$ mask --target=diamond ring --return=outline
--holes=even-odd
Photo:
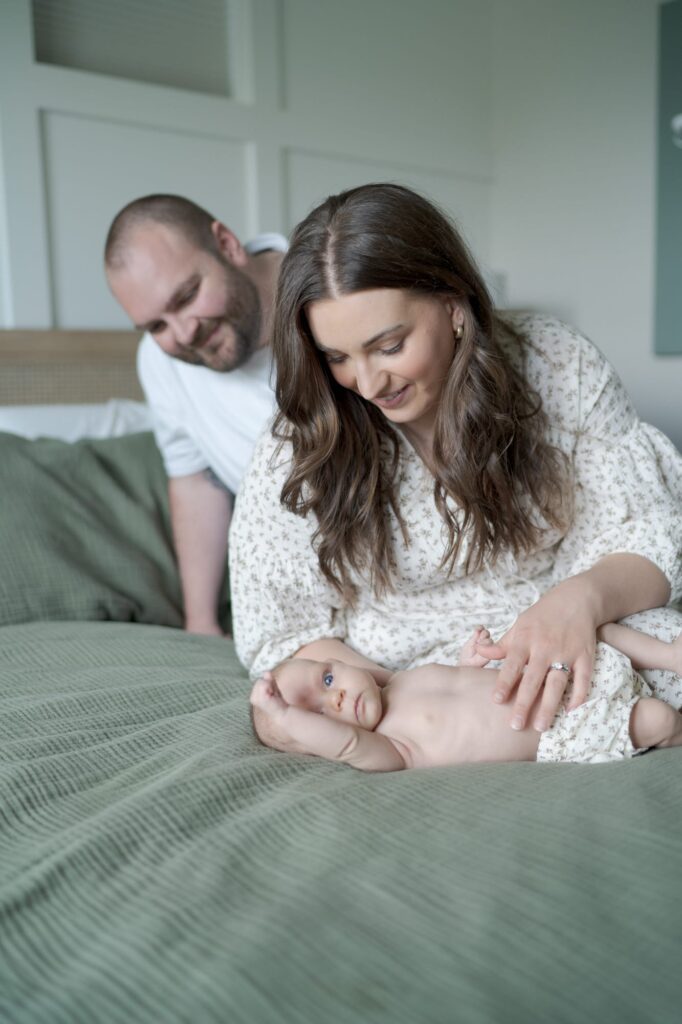
[[[548,670],[555,670],[562,671],[571,676],[572,669],[565,663],[556,661],[551,663]]]

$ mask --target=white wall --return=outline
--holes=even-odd
[[[601,347],[619,372],[643,417],[667,432],[682,448],[682,356],[654,356],[653,335],[656,121],[657,83],[657,2],[645,0],[495,0],[493,40],[493,123],[495,184],[491,217],[493,263],[505,272],[508,303],[513,306],[531,306],[553,312],[578,326]]]
[[[112,215],[130,198],[151,191],[176,191],[193,197],[245,235],[268,229],[288,230],[328,191],[386,177],[414,185],[445,205],[457,218],[484,268],[505,274],[508,303],[556,312],[592,336],[617,367],[642,414],[682,443],[682,358],[653,356],[653,313],[657,0],[319,0],[227,0],[233,96],[225,98],[34,63],[29,0],[2,0],[0,7],[0,323],[6,326],[123,327],[126,319],[107,292],[101,268],[101,245]]]
[[[230,39],[228,78],[236,87],[228,98],[33,62],[30,0],[1,0],[0,5],[0,144],[3,154],[0,205],[7,213],[7,243],[4,249],[5,326],[113,327],[126,325],[125,316],[108,293],[101,268],[101,249],[111,217],[128,200],[155,190],[189,195],[246,237],[262,230],[288,231],[315,202],[333,190],[383,178],[408,182],[443,204],[461,223],[475,249],[486,262],[490,243],[491,173],[491,85],[490,0],[343,0],[225,0]],[[453,49],[460,37],[467,41],[454,61]],[[137,0],[129,14],[145,9],[145,0]]]

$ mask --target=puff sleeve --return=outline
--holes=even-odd
[[[655,564],[670,581],[672,602],[682,597],[682,457],[673,444],[657,429],[640,421],[616,373],[598,350],[585,339],[581,339],[578,367],[577,422],[572,458],[574,478],[574,506],[572,523],[561,544],[554,574],[556,581],[588,569],[603,556],[613,553],[641,554]]]
[[[315,525],[310,519],[296,516],[281,506],[280,493],[288,472],[290,450],[287,445],[281,449],[268,430],[259,440],[250,466],[238,492],[230,534],[229,555],[233,629],[237,654],[254,679],[283,659],[292,656],[301,646],[321,638],[344,638],[347,633],[341,597],[321,575],[312,542]]]

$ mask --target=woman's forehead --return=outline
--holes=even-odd
[[[332,347],[333,342],[341,339],[361,346],[371,341],[378,333],[383,332],[400,323],[413,312],[419,297],[408,292],[396,289],[379,289],[353,293],[332,298],[318,300],[309,304],[306,309],[307,319],[316,341],[326,347]]]

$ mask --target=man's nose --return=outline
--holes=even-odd
[[[192,344],[196,335],[199,323],[196,317],[182,316],[176,316],[168,321],[175,339],[177,343],[184,346],[188,346]]]

